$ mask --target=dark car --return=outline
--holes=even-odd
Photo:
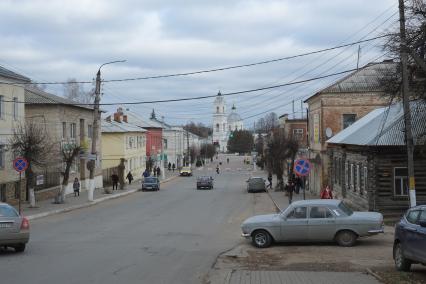
[[[198,189],[206,188],[209,189],[213,189],[213,178],[209,176],[202,176],[197,178],[197,184],[196,182],[197,188]]]
[[[395,226],[395,231],[393,253],[396,269],[402,271],[406,271],[410,270],[411,264],[420,263],[426,266],[426,205],[421,206],[417,206],[409,209]]]
[[[247,181],[247,192],[261,192],[266,191],[265,179],[261,177],[250,177]]]
[[[10,247],[14,248],[16,252],[23,252],[29,240],[30,234],[29,222],[28,219],[22,216],[11,206],[5,203],[0,203],[0,247]]]
[[[160,183],[158,178],[156,177],[145,177],[143,181],[142,182],[142,190],[153,190],[157,191],[160,190]]]

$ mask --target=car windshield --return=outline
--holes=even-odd
[[[153,177],[147,177],[143,180],[148,183],[153,183],[157,182],[157,178]]]
[[[344,202],[340,202],[340,204],[338,206],[339,209],[348,216],[352,215],[353,213],[353,212]]]
[[[251,177],[250,182],[258,183],[261,182],[264,182],[263,178],[252,178]]]
[[[0,217],[17,217],[18,215],[18,214],[15,209],[10,206],[6,205],[2,205],[4,206],[0,206]]]
[[[201,181],[208,181],[212,178],[208,177],[199,177],[198,179]]]

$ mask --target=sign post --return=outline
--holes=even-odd
[[[309,173],[312,167],[311,163],[306,159],[299,159],[295,161],[294,166],[294,171],[297,176],[305,178]],[[303,195],[304,201],[306,197],[305,192],[306,185],[304,184],[303,193]]]
[[[22,172],[23,172],[28,168],[28,164],[29,165],[27,160],[21,157],[17,157],[13,162],[13,166],[16,171],[19,172],[19,188],[18,192],[19,204],[19,213],[21,216],[21,180]]]

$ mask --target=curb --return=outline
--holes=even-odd
[[[384,282],[382,277],[380,277],[377,273],[373,272],[370,268],[367,268],[366,271],[367,274],[372,276],[378,280],[379,281],[383,283]]]
[[[273,198],[271,194],[270,194],[268,190],[266,191],[268,195],[273,203],[277,212],[277,213],[282,212],[281,208],[280,208]]]
[[[132,189],[125,192],[120,193],[103,197],[96,199],[91,202],[75,205],[68,207],[40,213],[27,216],[25,217],[29,220],[32,220],[41,218],[57,214],[64,213],[76,210],[78,209],[90,207],[102,202],[109,200],[118,198],[132,194],[138,191],[138,189]],[[178,176],[173,176],[171,177],[166,179],[162,181],[160,181],[160,184],[168,182]]]

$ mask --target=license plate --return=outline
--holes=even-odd
[[[0,228],[11,228],[12,227],[12,223],[0,223]]]
[[[148,189],[152,189],[152,187],[150,186],[145,187]]]

